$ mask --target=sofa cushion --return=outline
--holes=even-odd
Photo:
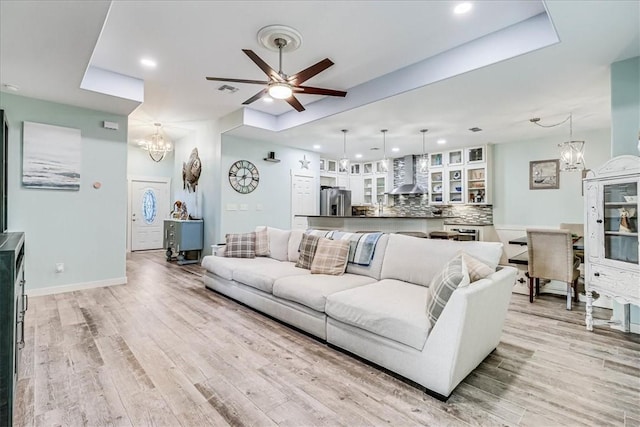
[[[388,278],[400,280],[424,286],[428,286],[432,279],[449,260],[461,251],[465,252],[483,262],[495,270],[502,254],[502,243],[496,242],[461,241],[452,241],[436,239],[423,239],[397,234],[390,234],[382,265],[381,274],[382,279]]]
[[[350,246],[349,240],[332,240],[325,238],[320,238],[310,269],[312,274],[340,275],[344,274],[348,259]]]
[[[288,243],[291,230],[283,230],[271,227],[267,227],[269,237],[269,241],[270,257],[277,260],[282,261],[288,261]]]
[[[305,233],[302,237],[300,245],[300,249],[299,258],[296,263],[296,267],[307,269],[310,269],[317,247],[320,237],[312,234],[307,234]]]
[[[475,281],[480,280],[494,273],[496,268],[493,269],[486,264],[474,257],[465,252],[462,252],[462,258],[466,266],[467,271],[469,275],[470,283]],[[460,287],[464,285],[459,285]]]
[[[283,277],[310,274],[311,271],[295,267],[295,263],[286,262],[280,262],[266,263],[257,267],[246,264],[238,266],[233,270],[233,280],[246,285],[250,286],[268,293],[272,293],[273,284],[275,280]]]
[[[376,282],[375,280],[369,277],[351,274],[348,273],[340,276],[320,275],[315,274],[300,276],[292,276],[279,279],[274,282],[273,289],[273,295],[277,297],[298,303],[320,312],[324,312],[327,296],[337,292]]]
[[[255,232],[256,236],[255,255],[260,257],[261,256],[270,256],[269,237],[267,227],[257,227]]]
[[[218,256],[210,255],[203,258],[201,265],[208,271],[227,280],[233,280],[233,271],[237,268],[249,266],[252,268],[259,269],[264,265],[275,264],[279,263],[279,261],[268,258],[255,258],[251,259],[245,258],[229,258],[222,256]]]
[[[288,261],[293,262],[297,262],[299,258],[299,250],[302,237],[304,233],[303,230],[291,230],[291,232],[288,243]]]
[[[347,264],[346,272],[349,273],[363,275],[379,280],[380,278],[380,273],[384,256],[388,241],[389,235],[384,233],[378,240],[375,248],[373,257],[370,264],[366,266],[350,263]]]
[[[422,350],[429,331],[429,323],[425,310],[428,288],[404,282],[398,280],[386,279],[378,282],[331,294],[327,298],[325,310],[326,314],[334,319],[367,331],[412,347],[418,350]]]
[[[470,281],[465,262],[463,260],[463,254],[458,254],[442,267],[441,271],[434,277],[429,286],[427,298],[426,313],[432,329],[446,305],[453,292],[459,287],[463,287],[468,285]]]
[[[256,232],[249,232],[251,233],[233,234],[226,234],[225,257],[240,258],[254,258],[255,254]]]

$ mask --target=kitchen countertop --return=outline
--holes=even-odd
[[[453,219],[458,217],[448,216],[394,216],[390,215],[376,216],[338,216],[316,215],[294,215],[299,217],[316,218],[333,218],[356,219]]]
[[[445,221],[444,225],[450,225],[469,226],[493,226],[493,224],[481,223],[465,222]]]

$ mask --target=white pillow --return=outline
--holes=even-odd
[[[291,232],[290,230],[283,230],[271,227],[267,227],[269,237],[269,241],[270,257],[277,260],[282,261],[288,261],[288,247],[289,239]]]
[[[297,262],[299,258],[299,249],[301,241],[304,231],[302,230],[292,230],[289,238],[288,247],[288,260],[291,262]]]

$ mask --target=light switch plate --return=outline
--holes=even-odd
[[[238,209],[238,208],[237,204],[233,203],[228,203],[226,206],[226,210],[229,211],[237,211]]]

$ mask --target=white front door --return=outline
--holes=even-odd
[[[131,215],[130,219],[131,241],[131,251],[139,250],[158,249],[163,248],[163,220],[169,218],[170,213],[169,190],[169,182],[158,182],[133,180],[131,183]]]
[[[291,193],[292,207],[292,229],[307,229],[307,220],[303,217],[297,217],[294,215],[313,215],[317,214],[316,210],[317,202],[317,195],[314,176],[294,175],[292,178],[292,189]]]

